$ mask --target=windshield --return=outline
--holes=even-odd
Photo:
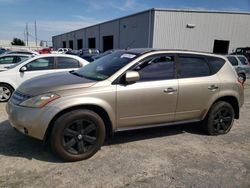
[[[78,69],[75,73],[79,76],[94,80],[99,80],[99,81],[107,79],[109,77],[136,58],[139,55],[137,54],[132,53],[128,53],[125,51],[118,51],[120,52],[115,52],[111,54],[105,56],[101,58],[96,60],[80,69]]]

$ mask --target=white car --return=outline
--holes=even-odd
[[[25,50],[12,50],[5,53],[6,54],[19,54],[34,55],[39,55],[39,53],[35,51]]]
[[[54,54],[64,54],[68,51],[72,49],[69,48],[60,48],[56,51],[52,51],[51,53]]]
[[[34,77],[51,73],[52,73],[75,70],[88,64],[89,62],[77,56],[70,55],[64,54],[48,54],[44,55],[39,55],[25,61],[12,66],[8,70],[0,72],[0,102],[7,102],[16,88],[23,82]]]
[[[7,70],[8,67],[16,64],[20,62],[28,59],[32,57],[31,55],[23,54],[3,54],[5,55],[0,55],[0,71],[3,70]]]

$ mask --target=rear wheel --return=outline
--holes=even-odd
[[[203,125],[205,129],[206,132],[210,135],[216,135],[225,134],[229,132],[233,125],[235,114],[234,110],[231,104],[228,103],[223,101],[219,101],[212,106],[205,119]]]
[[[76,161],[83,160],[89,158],[95,154],[100,148],[103,145],[105,137],[105,127],[104,123],[102,119],[99,115],[92,111],[88,110],[74,110],[74,111],[66,113],[60,117],[55,121],[51,136],[51,146],[54,152],[60,156],[63,160],[68,161]]]
[[[239,79],[243,81],[244,83],[246,80],[246,75],[243,73],[239,73],[238,75]]]
[[[12,87],[6,84],[0,84],[0,102],[7,102],[10,98],[13,92],[14,91]]]

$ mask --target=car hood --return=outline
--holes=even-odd
[[[26,81],[19,86],[17,90],[22,93],[32,95],[30,96],[35,96],[40,94],[61,90],[73,89],[80,88],[85,88],[90,87],[96,83],[98,81],[91,80],[71,74],[70,72],[63,72],[59,73],[54,73],[36,77],[32,79]]]

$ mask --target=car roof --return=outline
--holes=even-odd
[[[12,54],[1,54],[0,57],[9,56],[19,56],[32,57],[32,54],[18,54],[12,53],[14,54],[10,53]]]

